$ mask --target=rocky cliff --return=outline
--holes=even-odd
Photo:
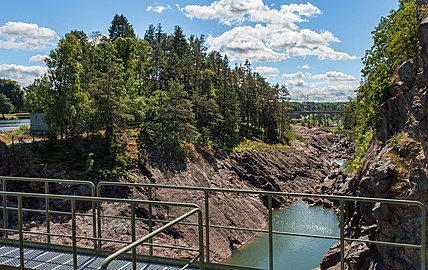
[[[397,73],[399,80],[388,88],[391,98],[381,105],[382,118],[382,125],[378,138],[372,141],[362,169],[359,174],[342,182],[337,185],[337,181],[332,181],[330,186],[324,186],[324,190],[345,195],[404,199],[421,201],[427,205],[428,201],[428,17],[420,24],[418,34],[420,46],[420,51],[416,57],[405,62],[398,68]],[[417,208],[409,207],[400,207],[383,204],[361,203],[349,203],[346,207],[346,233],[348,237],[415,244],[420,244],[420,212]],[[347,269],[395,269],[399,270],[414,269],[419,269],[420,257],[420,250],[399,248],[377,245],[370,245],[353,243],[345,247],[346,263]],[[321,264],[321,269],[339,269],[339,246],[335,245],[326,255]]]
[[[127,177],[111,179],[113,181],[144,183],[236,189],[251,189],[273,191],[304,192],[312,192],[330,172],[336,166],[330,162],[334,159],[349,159],[348,152],[349,143],[341,139],[340,136],[323,129],[296,127],[296,132],[304,138],[292,141],[290,145],[260,145],[259,149],[230,154],[223,152],[209,153],[193,150],[190,159],[179,162],[157,155],[142,157],[138,167],[129,172]],[[266,198],[251,195],[243,196],[232,194],[214,193],[210,197],[211,224],[252,228],[263,228],[266,224]],[[210,237],[211,260],[219,261],[229,256],[232,250],[253,237],[254,233],[218,229],[211,232]],[[156,239],[157,244],[166,243],[174,245],[197,247],[196,228],[178,226]],[[153,199],[164,201],[176,201],[203,204],[204,192],[190,192],[156,189],[153,193]],[[103,225],[103,236],[114,239],[129,240],[131,229],[127,221],[116,220]],[[123,197],[139,199],[148,199],[147,189],[132,189],[106,188],[101,195],[108,197]],[[103,213],[109,215],[129,215],[130,211],[129,206],[116,204],[102,204]],[[179,209],[154,207],[154,218],[161,220],[168,220],[182,213]],[[65,219],[59,219],[50,225],[52,232],[69,233],[72,221]],[[78,235],[90,236],[92,228],[89,221],[78,218]],[[155,254],[191,258],[193,254],[158,248]],[[64,172],[61,177],[68,178],[67,169],[53,163],[54,170],[43,170],[45,177],[52,177],[58,171]],[[43,231],[43,218],[33,217],[33,222],[29,225],[33,231]],[[141,236],[148,233],[148,223],[138,222],[137,235]],[[279,199],[274,201],[276,207],[282,207],[292,202],[292,199],[283,200]],[[147,217],[148,209],[141,205],[137,210],[138,217]],[[105,243],[104,248],[117,249],[120,245],[113,243]],[[91,246],[91,241],[80,239],[79,246]],[[63,244],[67,239],[57,238],[52,241]],[[34,239],[39,238],[42,242],[44,237],[28,236]],[[156,222],[155,227],[161,226],[161,222]],[[81,191],[72,191],[71,194],[76,194]],[[53,175],[46,175],[49,171]]]

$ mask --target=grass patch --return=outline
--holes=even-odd
[[[256,141],[247,139],[244,139],[241,143],[234,147],[232,151],[234,153],[240,153],[255,150],[259,149],[266,146],[266,144],[260,141]]]

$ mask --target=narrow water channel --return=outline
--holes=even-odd
[[[339,236],[338,220],[333,210],[320,207],[312,207],[304,202],[299,202],[288,209],[274,211],[273,222],[273,227],[275,231],[279,231],[301,233],[334,236]],[[321,260],[324,254],[335,242],[334,240],[319,239],[302,237],[274,235],[274,270],[306,270],[318,267]],[[267,234],[259,234],[254,239],[238,249],[233,251],[232,256],[222,262],[228,264],[268,269],[268,238]]]
[[[15,129],[17,129],[21,126],[30,126],[30,119],[18,119],[14,120],[0,120],[0,131]]]

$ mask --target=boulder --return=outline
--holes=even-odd
[[[414,82],[416,77],[418,66],[415,59],[410,59],[406,61],[398,68],[398,73],[399,77],[402,82]]]

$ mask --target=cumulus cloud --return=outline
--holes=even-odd
[[[351,98],[355,97],[355,90],[357,87],[357,85],[342,85],[338,86],[331,85],[327,85],[319,88],[310,89],[304,88],[289,88],[291,100],[296,101],[301,101],[308,100],[314,102],[346,102]]]
[[[309,29],[300,29],[296,24],[306,21],[311,17],[322,12],[311,3],[282,5],[278,8],[270,7],[264,4],[263,0],[217,0],[208,5],[188,5],[181,9],[187,17],[201,19],[214,19],[224,24],[235,27],[218,36],[209,36],[207,40],[210,50],[215,50],[227,55],[233,60],[242,60],[249,59],[253,61],[281,61],[291,57],[298,57],[315,56],[320,60],[354,60],[357,58],[344,52],[338,52],[331,48],[331,43],[341,42],[334,34],[328,31],[317,32]],[[253,25],[242,25],[247,22]]]
[[[28,50],[44,48],[49,46],[53,46],[58,41],[59,37],[53,30],[45,27],[39,27],[36,23],[13,22],[8,22],[0,27],[0,48],[7,49],[23,49]]]
[[[146,11],[150,12],[154,12],[160,14],[164,12],[165,10],[170,9],[171,9],[171,6],[169,5],[165,6],[159,5],[154,6],[150,5],[148,7],[147,5]]]
[[[309,87],[309,85],[306,81],[299,79],[291,79],[286,81],[286,85],[289,87],[296,87],[298,88]]]
[[[354,76],[338,71],[329,71],[325,73],[317,74],[313,74],[306,72],[298,71],[294,73],[282,74],[287,79],[286,82],[290,92],[290,96],[293,101],[303,101],[309,99],[309,101],[321,102],[328,101],[348,101],[349,98],[355,97],[355,91],[359,85],[358,81]]]
[[[263,38],[264,36],[263,27],[259,26],[254,27],[248,26],[239,26],[228,31],[217,37],[209,35],[207,39],[207,43],[211,50],[219,51],[223,54],[228,55],[229,58],[233,60],[244,60],[249,59],[253,61],[262,61],[277,62],[289,58],[289,55],[283,52],[279,52],[274,50],[267,45]]]
[[[46,55],[42,55],[38,54],[37,55],[31,56],[29,59],[30,62],[41,63],[43,64],[46,58],[50,57]]]
[[[284,74],[284,77],[293,79],[310,78],[311,76],[311,74],[306,72],[307,73],[300,72],[302,71],[298,71],[295,73]]]
[[[342,72],[333,71],[329,71],[324,74],[318,74],[312,77],[317,80],[326,80],[331,82],[335,82],[337,81],[341,82],[348,81],[352,82],[353,81],[357,81],[357,79],[353,76],[346,74]]]
[[[299,66],[296,68],[301,69],[307,69],[305,70],[310,69],[310,66],[306,64],[304,65]]]
[[[0,64],[0,78],[5,78],[15,80],[22,86],[27,86],[32,83],[35,79],[40,77],[47,72],[47,67],[35,66],[26,66],[11,64]]]
[[[255,68],[255,70],[256,72],[263,76],[277,76],[279,74],[279,70],[277,68],[266,66],[262,66],[260,65]]]

